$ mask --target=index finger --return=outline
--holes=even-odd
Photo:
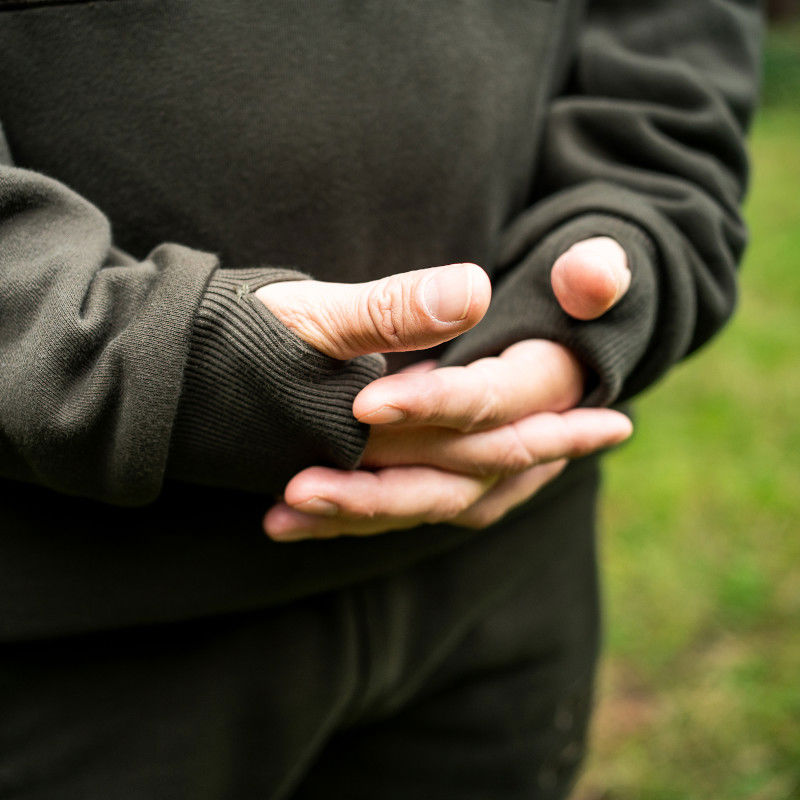
[[[444,367],[425,373],[409,373],[390,375],[375,381],[363,389],[354,401],[353,412],[357,419],[368,424],[402,423],[435,425],[466,431],[493,428],[539,411],[562,411],[575,405],[581,397],[583,389],[583,366],[566,348],[546,340],[527,340],[511,346],[501,356],[481,359],[465,367]]]

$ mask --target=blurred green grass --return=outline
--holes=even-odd
[[[800,796],[800,25],[772,31],[766,47],[764,101],[750,140],[754,174],[746,211],[752,236],[742,273],[740,305],[735,319],[717,341],[684,364],[638,403],[637,431],[633,442],[609,458],[603,514],[607,643],[590,762],[575,797],[590,800],[798,800]]]

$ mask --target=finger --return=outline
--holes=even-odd
[[[616,304],[629,288],[631,279],[626,253],[619,243],[608,237],[598,237],[581,241],[574,245],[557,259],[551,271],[551,283],[556,298],[566,313],[580,320],[596,319]]]
[[[399,516],[377,515],[370,517],[323,516],[302,512],[284,503],[272,507],[264,518],[264,530],[276,541],[289,542],[307,539],[327,539],[344,535],[363,536],[415,527],[429,521],[424,514]],[[513,508],[526,501],[560,473],[567,464],[567,459],[536,466],[516,476],[509,477],[492,486],[485,485],[481,496],[463,511],[445,520],[453,524],[476,528],[482,528],[495,523]]]
[[[291,509],[328,520],[328,526],[320,524],[319,528],[331,528],[344,522],[396,520],[396,528],[424,522],[439,522],[452,518],[474,503],[494,482],[494,478],[477,478],[449,473],[428,467],[392,467],[374,472],[359,470],[349,472],[321,467],[310,467],[297,475],[288,483],[284,492],[284,501]],[[280,524],[278,528],[270,527],[266,530],[271,535],[287,533],[280,525],[288,524],[284,518],[276,520],[268,514],[264,524]]]
[[[426,466],[411,467],[390,467],[373,472],[363,470],[345,471],[322,467],[312,467],[298,474],[287,484],[284,494],[284,501],[293,508],[315,514],[320,507],[326,516],[332,516],[333,512],[321,503],[335,506],[337,515],[353,518],[366,518],[378,516],[407,517],[416,518],[421,516],[432,522],[450,518],[475,502],[493,480],[450,473]]]
[[[453,520],[454,524],[481,529],[496,523],[506,515],[509,511],[525,502],[533,496],[544,486],[560,474],[567,464],[568,460],[560,460],[533,467],[518,475],[509,477],[499,482],[471,507]]]
[[[354,400],[353,413],[361,421],[371,425],[399,422],[442,426],[464,431],[492,428],[538,411],[546,410],[559,411],[574,406],[582,396],[584,383],[584,367],[570,351],[557,343],[544,340],[526,340],[509,347],[500,357],[482,359],[464,367],[448,367],[421,374],[411,373],[390,375],[372,382]]]
[[[399,530],[419,526],[425,520],[408,517],[401,518],[378,516],[366,518],[354,518],[341,516],[329,517],[315,515],[299,511],[283,503],[279,503],[268,511],[264,519],[264,531],[274,540],[280,542],[291,542],[312,539],[329,539],[344,536],[366,536],[379,534],[392,530]]]
[[[314,281],[295,281],[274,283],[256,290],[256,295],[282,322],[307,343],[333,358],[346,359],[367,353],[414,350],[431,347],[451,339],[475,325],[484,315],[489,305],[491,290],[488,275],[476,264],[456,264],[392,275],[386,278],[362,284],[329,283]]]
[[[365,467],[381,467],[389,465],[430,465],[445,470],[478,476],[504,475],[522,472],[537,464],[565,458],[577,458],[618,444],[632,434],[632,422],[623,414],[609,409],[578,409],[560,414],[539,413],[491,430],[466,434],[443,428],[378,428],[371,433],[362,462]]]

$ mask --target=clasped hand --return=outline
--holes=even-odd
[[[372,426],[360,469],[350,471],[313,466],[295,475],[285,488],[283,500],[267,511],[264,530],[277,541],[373,534],[441,521],[478,529],[492,524],[540,490],[562,470],[569,460],[617,444],[632,434],[629,418],[609,409],[574,409],[584,393],[585,370],[575,356],[560,344],[543,340],[526,340],[514,344],[497,357],[480,359],[465,367],[437,368],[434,362],[424,362],[370,383],[356,398],[353,409],[356,418]],[[326,284],[314,281],[276,283],[258,290],[257,295],[296,335],[336,359],[367,353],[426,348],[453,338],[478,323],[488,308],[491,290],[486,274],[476,265],[463,264],[405,273],[365,284]],[[552,271],[553,290],[564,311],[582,320],[600,316],[626,292],[630,280],[625,253],[615,241],[604,237],[579,242],[557,260]]]

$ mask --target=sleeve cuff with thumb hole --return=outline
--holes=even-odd
[[[172,440],[169,476],[190,482],[256,491],[279,492],[290,478],[305,467],[319,464],[348,469],[358,466],[370,429],[352,416],[352,402],[361,389],[384,373],[385,361],[379,354],[340,362],[318,351],[289,330],[253,293],[260,287],[278,281],[309,279],[307,275],[290,269],[219,269],[212,278],[196,316]]]

